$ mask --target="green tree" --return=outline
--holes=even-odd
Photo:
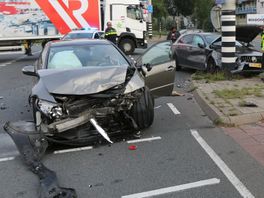
[[[194,15],[194,19],[197,23],[199,29],[200,28],[204,30],[210,30],[211,25],[210,16],[210,11],[212,8],[214,4],[214,0],[195,0],[195,4]]]
[[[162,17],[166,17],[168,14],[167,8],[165,2],[165,0],[153,0],[152,2],[154,11],[153,13],[153,17],[159,19],[160,21]]]

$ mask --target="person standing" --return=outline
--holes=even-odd
[[[178,32],[176,28],[177,27],[172,27],[170,31],[167,36],[167,40],[170,40],[174,43],[180,36],[179,30]]]
[[[112,23],[111,22],[107,22],[107,27],[105,31],[105,39],[109,40],[110,41],[115,44],[117,44],[117,31],[112,27]]]

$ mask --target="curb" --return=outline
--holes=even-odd
[[[264,120],[264,111],[255,113],[252,113],[234,116],[226,116],[221,113],[217,108],[210,104],[209,104],[205,98],[197,85],[194,81],[192,81],[192,85],[198,88],[194,91],[194,97],[201,108],[208,117],[216,124],[221,124],[229,126],[237,126],[246,124],[255,123]]]

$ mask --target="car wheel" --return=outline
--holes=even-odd
[[[135,48],[135,45],[133,40],[129,39],[122,39],[120,43],[119,42],[119,47],[126,55],[130,55],[134,52]]]
[[[149,127],[152,125],[154,118],[154,102],[153,98],[150,93],[150,90],[146,87],[140,98],[135,102],[131,110],[131,115],[137,124],[139,128],[140,129],[144,129]]]
[[[176,71],[179,71],[183,68],[180,66],[179,65],[177,62],[177,59],[175,58]]]
[[[206,71],[209,73],[215,73],[217,71],[217,67],[214,60],[211,58],[210,58],[207,63],[207,66]]]

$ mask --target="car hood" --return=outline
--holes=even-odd
[[[236,29],[236,40],[242,42],[246,43],[250,43],[252,41],[256,38],[258,34],[260,34],[262,30],[259,26],[249,25],[247,26],[237,26]],[[214,40],[211,44],[213,44],[217,42],[221,41],[221,36],[218,37],[218,38]]]
[[[260,32],[261,34],[262,29],[258,26],[250,25],[246,25],[248,26],[237,26],[236,29],[236,40],[247,43],[249,43],[255,39]]]
[[[40,78],[39,82],[42,83],[50,94],[71,95],[84,95],[93,94],[104,91],[113,87],[121,84],[125,82],[127,70],[127,67],[122,67],[93,67],[77,69],[67,70],[50,69],[42,70],[38,70],[39,78]]]

